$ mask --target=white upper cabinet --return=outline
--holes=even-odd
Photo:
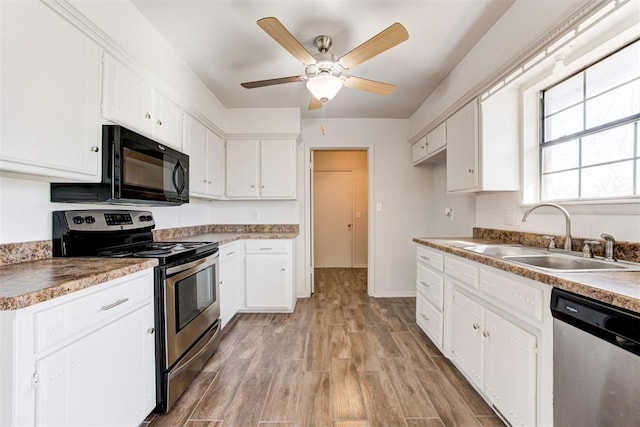
[[[291,140],[263,140],[260,145],[260,161],[261,171],[260,175],[261,179],[260,191],[263,198],[295,198],[296,168],[296,148],[295,141]]]
[[[257,198],[259,195],[258,181],[259,171],[259,141],[255,140],[233,140],[226,143],[226,196],[229,198]]]
[[[0,91],[0,170],[38,175],[55,179],[70,179],[88,181],[100,181],[101,140],[99,103],[100,95],[100,47],[88,37],[40,1],[0,1]]]
[[[106,53],[103,59],[103,72],[102,115],[105,119],[116,123],[182,151],[182,116],[183,112],[180,108],[152,87],[141,77],[120,62]]]
[[[435,128],[429,132],[426,136],[426,155],[429,156],[438,152],[442,149],[447,146],[447,141],[446,122],[443,122]]]
[[[190,196],[219,199],[224,197],[224,141],[200,122],[185,113],[184,120],[184,152],[190,156]]]
[[[447,192],[472,191],[478,188],[478,104],[476,99],[467,104],[447,119]]]
[[[413,164],[417,164],[426,159],[427,154],[426,137],[424,137],[419,140],[413,143],[411,147],[411,159]]]
[[[226,143],[226,198],[233,198],[296,199],[296,144],[294,140],[233,140]]]
[[[518,133],[519,123],[518,115],[519,107],[517,91],[503,90],[483,101],[479,107],[477,98],[471,101],[446,120],[447,132],[447,189],[449,193],[456,193],[490,191],[518,191],[520,187],[520,142]]]

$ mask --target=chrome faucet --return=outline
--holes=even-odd
[[[605,241],[605,259],[611,261],[615,261],[614,253],[614,249],[615,239],[612,235],[606,233],[602,233],[601,236]]]
[[[565,223],[566,221],[565,230],[565,234],[564,249],[568,251],[572,251],[571,228],[571,221],[569,213],[566,209],[559,205],[554,203],[540,203],[530,208],[525,212],[521,222],[526,222],[528,217],[531,212],[537,208],[544,206],[553,207],[561,211],[565,217]]]

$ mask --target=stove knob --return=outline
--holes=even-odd
[[[148,221],[153,221],[153,217],[150,215],[149,215],[145,217],[145,220]]]
[[[95,223],[95,218],[92,216],[88,216],[84,218],[84,220],[87,224],[91,224]]]
[[[147,221],[146,216],[142,215],[140,217],[139,215],[139,220],[140,222],[144,222]]]
[[[74,216],[72,219],[73,223],[76,224],[80,224],[84,223],[84,219],[80,216]]]

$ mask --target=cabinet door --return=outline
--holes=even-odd
[[[244,303],[242,297],[243,292],[238,292],[243,288],[244,284],[242,280],[240,256],[237,244],[231,244],[220,247],[220,302],[222,327],[224,327],[240,308]]]
[[[483,331],[485,368],[484,369],[484,390],[494,404],[512,425],[522,425],[531,426],[536,424],[536,337],[489,310],[485,309],[484,326]]]
[[[479,174],[478,167],[478,140],[479,136],[478,125],[478,104],[476,98],[459,110],[448,119],[446,123],[447,141],[447,190],[451,192],[469,190],[475,189],[479,184],[478,178]]]
[[[426,139],[426,154],[427,156],[439,150],[447,145],[446,122],[443,122],[427,134]]]
[[[93,425],[138,425],[155,405],[154,339],[147,331],[153,326],[153,305],[149,304],[141,308],[54,353],[36,362],[36,371],[41,379],[36,391],[36,426],[62,425],[88,426]],[[151,400],[154,406],[148,405]]]
[[[152,126],[151,130],[153,139],[166,144],[179,151],[182,151],[183,123],[183,112],[179,107],[157,91],[153,91],[153,103]]]
[[[226,196],[230,198],[258,198],[259,141],[255,140],[234,140],[226,142]]]
[[[191,195],[205,195],[207,187],[207,130],[205,126],[190,116],[185,114],[184,121],[184,145],[185,151],[189,156],[189,190]]]
[[[211,197],[220,198],[224,197],[224,140],[207,128],[206,134],[207,148],[207,189],[206,194]]]
[[[289,268],[288,260],[289,256],[284,254],[275,254],[273,255],[246,255],[246,262],[245,278],[246,290],[246,306],[249,308],[289,308],[291,305],[291,298],[288,268]]]
[[[411,155],[412,163],[415,163],[426,158],[427,154],[427,149],[426,142],[425,138],[422,138],[411,145]]]
[[[470,379],[482,388],[482,338],[483,310],[482,306],[457,291],[454,291],[453,299],[451,336],[452,354],[452,358]]]
[[[151,111],[150,88],[141,77],[108,54],[104,54],[103,63],[103,73],[102,114],[104,118],[142,134],[149,136],[151,131]]]
[[[40,1],[0,1],[0,109],[0,170],[54,177],[98,181],[100,176],[101,142],[99,105],[100,93],[100,47]]]
[[[291,140],[266,140],[261,142],[260,152],[261,178],[260,194],[264,198],[295,198],[296,160],[295,162],[296,151],[295,141]]]

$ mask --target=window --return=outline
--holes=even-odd
[[[542,107],[540,153],[540,200],[567,200],[613,198],[640,196],[640,40],[632,43],[574,75],[542,91]]]

